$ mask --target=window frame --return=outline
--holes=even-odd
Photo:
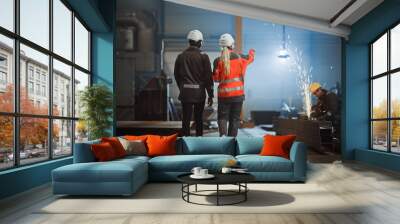
[[[394,154],[400,154],[400,152],[392,152],[392,121],[400,121],[400,117],[392,117],[392,105],[391,92],[392,88],[391,83],[392,76],[400,72],[400,67],[395,68],[391,69],[391,33],[392,29],[400,25],[400,21],[396,22],[387,28],[380,34],[368,44],[369,50],[369,150],[384,152]],[[387,104],[386,106],[387,114],[386,118],[373,118],[373,81],[382,77],[386,77],[387,93]],[[374,75],[373,72],[373,44],[385,35],[387,33],[387,64],[386,71],[382,73]],[[377,121],[386,121],[387,128],[386,151],[381,150],[374,148],[373,123]]]
[[[75,78],[75,68],[89,76],[89,81],[88,85],[92,86],[92,59],[91,55],[92,45],[91,41],[92,31],[80,16],[72,8],[65,0],[58,0],[71,11],[70,23],[72,28],[71,33],[71,59],[67,59],[53,51],[53,35],[54,30],[53,27],[54,22],[53,13],[53,0],[48,0],[49,4],[49,45],[48,49],[39,45],[20,35],[20,0],[14,0],[13,5],[14,15],[13,20],[14,30],[12,31],[0,26],[0,34],[13,40],[14,47],[13,52],[12,67],[14,83],[14,99],[13,112],[0,112],[0,116],[11,116],[13,119],[13,150],[14,156],[13,166],[10,167],[0,168],[0,172],[21,167],[45,162],[51,160],[56,160],[72,156],[73,155],[75,139],[75,123],[80,119],[75,114],[75,108],[71,107],[71,116],[59,116],[53,115],[53,58],[67,65],[71,66],[71,90],[72,94],[71,105],[75,104],[75,90],[74,86]],[[48,65],[48,82],[45,93],[48,97],[48,113],[45,115],[21,113],[20,108],[20,49],[20,43],[48,56],[49,60]],[[30,118],[43,118],[47,119],[48,125],[48,134],[47,139],[48,143],[48,157],[40,161],[26,164],[21,164],[20,157],[20,119],[25,117]],[[54,148],[53,143],[53,121],[62,120],[71,121],[72,128],[71,139],[71,154],[67,155],[53,157]],[[74,23],[76,17],[88,32],[89,36],[88,43],[88,70],[75,63],[75,27]],[[35,79],[36,70],[33,70],[33,82]],[[30,74],[26,73],[27,80],[30,80]],[[39,83],[42,83],[40,78]]]

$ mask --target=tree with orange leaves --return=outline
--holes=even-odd
[[[42,144],[43,146],[47,143],[48,137],[48,119],[44,118],[20,117],[20,148],[24,149],[26,145],[33,145]],[[0,126],[2,127],[0,130],[0,147],[5,148],[12,148],[13,144],[13,116],[0,116]],[[25,88],[21,87],[20,90],[20,105],[21,113],[26,114],[35,114],[46,115],[48,112],[48,106],[36,105],[30,100]],[[13,85],[9,85],[4,93],[0,93],[0,111],[5,112],[13,112],[14,103],[14,99],[13,95],[14,90]],[[53,134],[53,138],[56,138],[59,134],[59,128],[55,126]],[[54,111],[57,113],[59,111]]]

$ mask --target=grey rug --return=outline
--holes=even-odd
[[[267,184],[263,183],[257,184],[249,184],[248,200],[238,205],[224,206],[207,206],[190,204],[182,200],[181,195],[181,185],[176,183],[151,183],[146,185],[132,197],[73,197],[69,196],[59,197],[37,210],[36,213],[69,214],[96,214],[103,213],[111,214],[140,213],[360,213],[360,209],[358,205],[349,202],[328,191],[324,188],[316,184],[285,184],[277,183]],[[215,203],[215,197],[197,197],[195,196],[190,199],[196,202],[212,204]],[[234,197],[226,197],[222,202],[227,203],[239,199]],[[216,186],[204,185],[199,187],[199,190],[213,189]],[[229,189],[234,186],[224,188]]]

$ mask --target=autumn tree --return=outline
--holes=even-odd
[[[0,116],[0,149],[11,149],[12,151],[13,141],[13,118],[10,116]],[[5,112],[12,112],[13,110],[14,105],[13,94],[13,85],[8,85],[4,93],[0,93],[0,111]]]
[[[44,118],[20,117],[20,148],[24,149],[26,145],[36,145],[40,144],[45,145],[48,139],[48,119]],[[20,105],[21,113],[26,114],[35,114],[46,115],[48,112],[48,108],[47,104],[36,105],[30,100],[27,92],[24,87],[20,87]],[[12,149],[13,143],[13,116],[0,116],[0,124],[2,128],[0,130],[0,146],[3,148],[7,148]],[[13,112],[14,103],[13,94],[14,90],[12,85],[9,85],[4,93],[0,93],[0,111],[7,112]],[[59,135],[59,128],[55,126],[53,129],[53,139]]]
[[[376,121],[373,126],[373,130],[374,138],[386,138],[387,134],[387,121]],[[377,106],[373,107],[373,118],[386,118],[388,117],[387,108],[387,102],[386,100],[379,102],[381,103]],[[395,121],[391,121],[391,128],[392,142],[398,142],[400,138],[400,122],[393,120]],[[396,99],[394,99],[391,103],[391,117],[394,118],[400,118],[400,100]]]

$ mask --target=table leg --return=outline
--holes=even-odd
[[[217,206],[219,206],[219,184],[217,184]]]
[[[190,202],[189,198],[190,192],[190,184],[188,184],[187,187],[187,192],[188,190],[187,197],[187,201]]]
[[[247,194],[248,190],[247,187],[247,183],[245,183],[245,201],[247,201]]]
[[[184,199],[184,185],[182,182],[181,189],[182,199]]]

